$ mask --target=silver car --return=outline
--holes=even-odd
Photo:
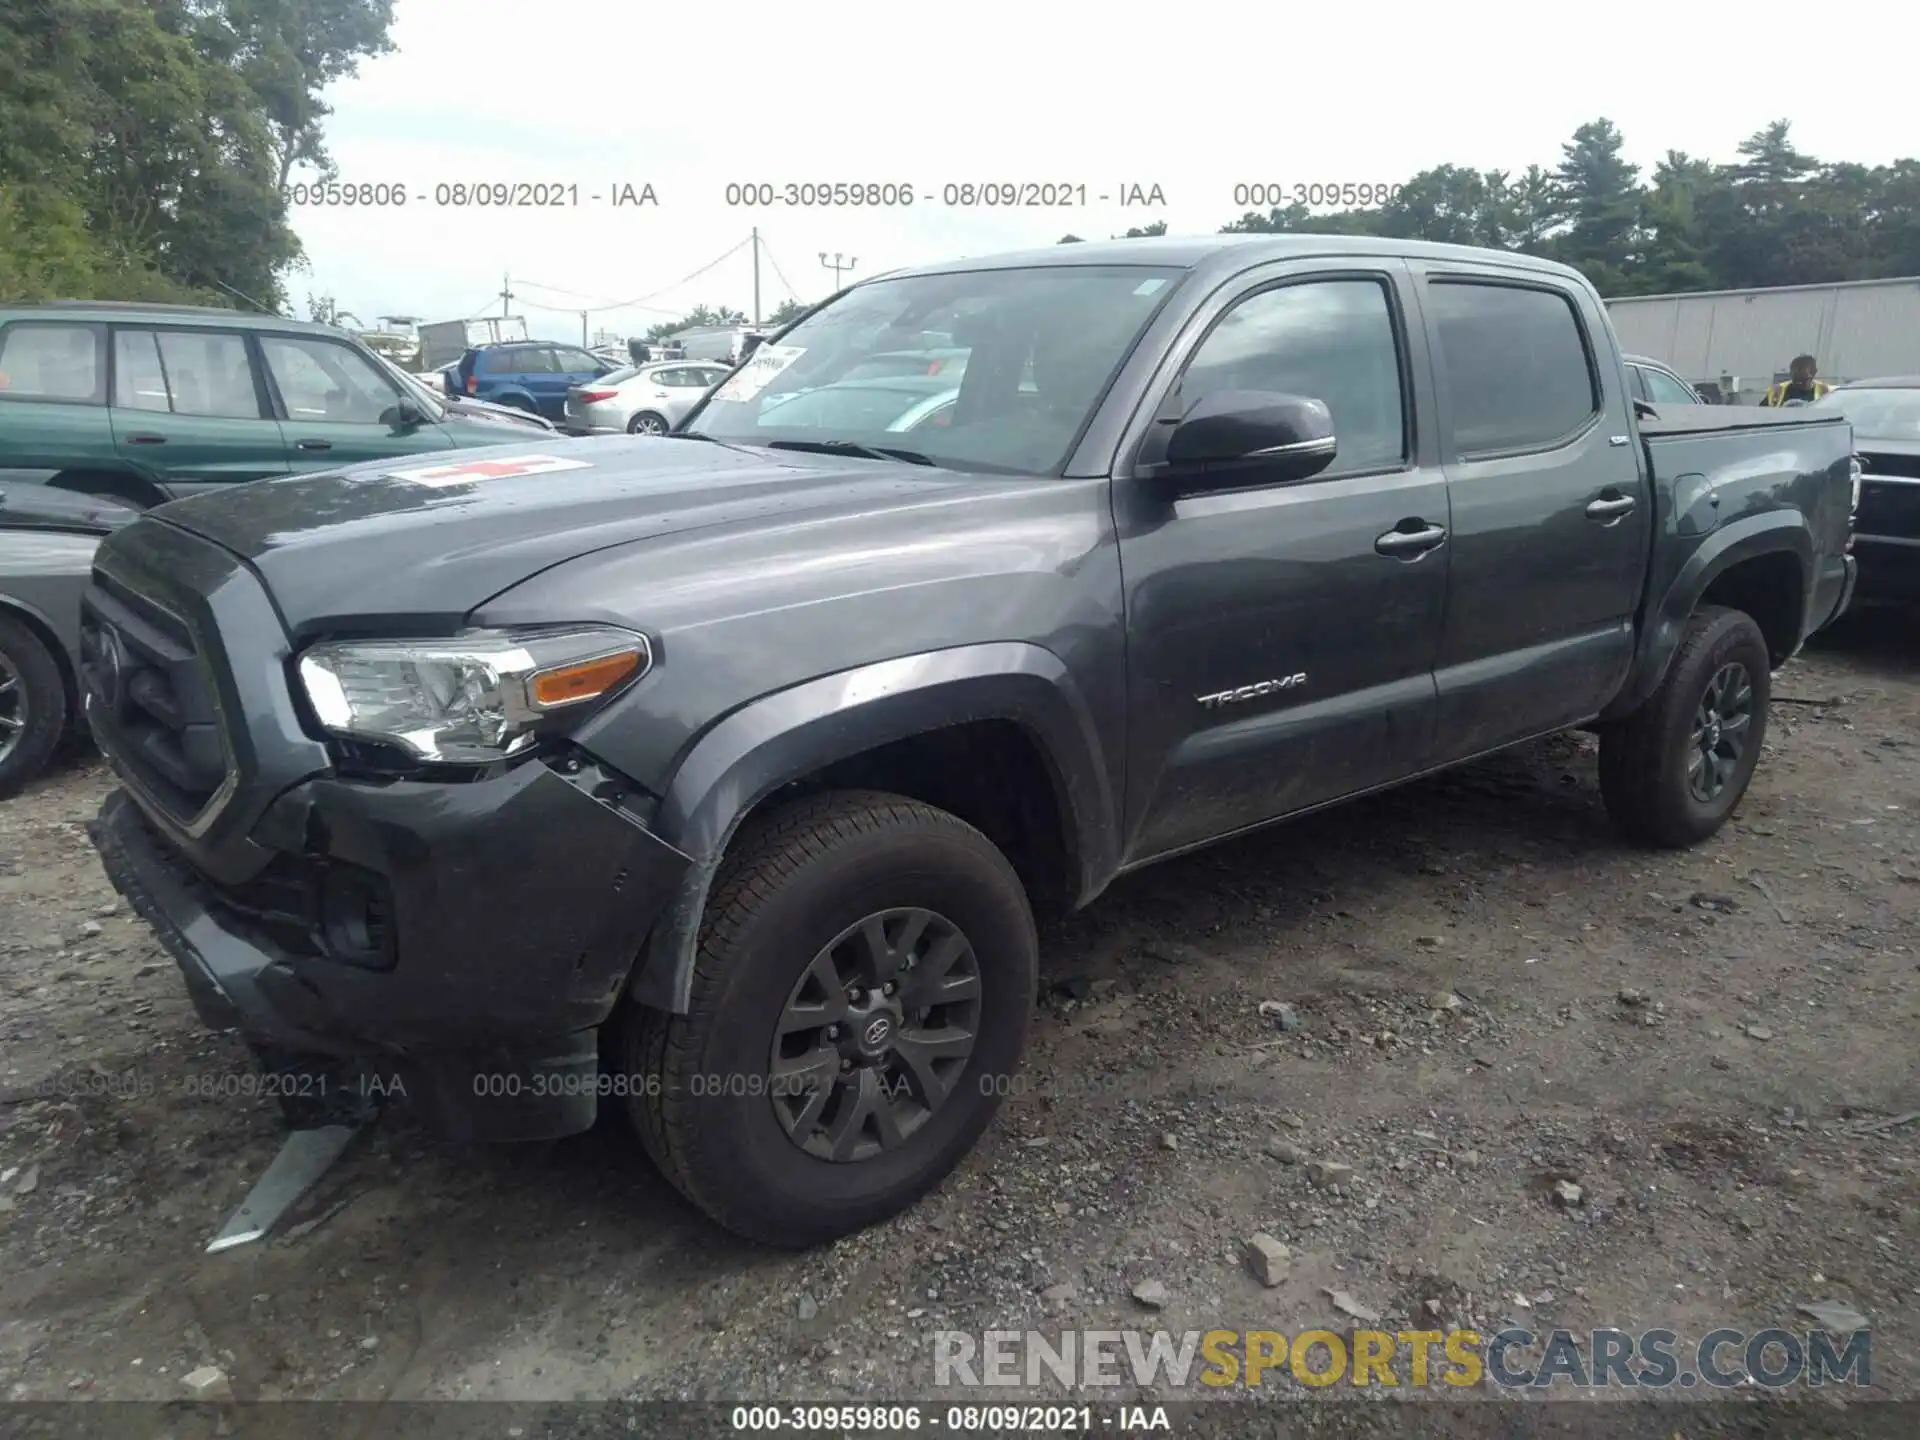
[[[731,373],[729,367],[712,362],[690,361],[665,361],[617,370],[597,380],[570,387],[566,397],[563,427],[571,435],[663,434],[673,427],[708,391]]]

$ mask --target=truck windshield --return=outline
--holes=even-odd
[[[909,447],[948,469],[1042,475],[1058,472],[1122,363],[1184,272],[1170,267],[1052,265],[903,277],[859,286],[755,353],[686,424],[687,432],[743,444],[848,442],[854,445]],[[914,356],[914,379],[899,374],[902,355]]]
[[[1809,408],[1839,409],[1847,416],[1857,436],[1864,439],[1920,441],[1920,388],[1861,388],[1830,391]]]

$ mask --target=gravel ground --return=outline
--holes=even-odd
[[[366,1135],[273,1241],[209,1257],[201,1249],[276,1150],[278,1112],[236,1091],[251,1067],[237,1041],[199,1029],[173,967],[109,889],[83,832],[109,781],[86,755],[0,809],[0,1394],[14,1400],[179,1400],[190,1372],[216,1366],[240,1399],[931,1399],[934,1330],[1105,1328],[1354,1328],[1329,1291],[1397,1328],[1439,1325],[1705,1330],[1808,1326],[1798,1304],[1838,1300],[1870,1317],[1876,1393],[1920,1399],[1920,1074],[1920,634],[1909,615],[1860,613],[1781,674],[1765,760],[1737,820],[1697,851],[1657,855],[1624,848],[1603,821],[1590,739],[1571,735],[1145,872],[1044,936],[1046,994],[1023,1087],[963,1169],[910,1214],[812,1254],[765,1253],[720,1233],[669,1191],[616,1123],[560,1144],[502,1149],[439,1146],[391,1113]],[[1249,1274],[1240,1249],[1258,1231],[1290,1247],[1291,1273],[1270,1289]]]

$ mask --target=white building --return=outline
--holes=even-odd
[[[1920,374],[1920,276],[1794,287],[1619,298],[1607,304],[1623,350],[1663,361],[1693,383],[1720,388],[1724,395],[1750,401],[1787,374],[1791,358],[1804,352],[1817,358],[1821,378],[1836,383],[1878,376]]]

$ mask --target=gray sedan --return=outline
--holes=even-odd
[[[139,511],[97,498],[37,484],[9,484],[0,489],[0,799],[10,795],[40,772],[67,736],[81,731],[76,676],[79,670],[79,598],[89,579],[94,549],[103,536],[138,517]]]
[[[572,435],[665,434],[715,385],[728,376],[730,368],[715,363],[694,361],[667,361],[620,369],[597,380],[572,387],[566,397],[563,428]]]

